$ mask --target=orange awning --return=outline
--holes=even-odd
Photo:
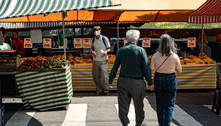
[[[94,11],[82,10],[80,11],[73,11],[67,12],[67,17],[63,20],[66,21],[112,21],[117,22],[119,17],[119,23],[130,22],[136,23],[151,22],[183,22],[187,21],[187,16],[193,12],[193,10],[189,10],[165,11],[128,11],[107,11],[103,10],[99,11]],[[62,21],[61,18],[62,14],[60,13],[50,13],[52,14],[45,15],[41,15],[29,16],[6,19],[4,19],[0,20],[0,22],[51,22]]]
[[[77,10],[69,11],[67,13],[67,17],[63,20],[67,22],[74,21],[90,21],[94,22],[99,21],[112,21],[117,22],[119,18],[119,23],[131,22],[136,23],[136,22],[140,23],[147,22],[156,22],[154,21],[163,22],[182,22],[180,21],[186,22],[187,20],[187,15],[188,15],[204,3],[207,0],[187,0],[183,1],[171,0],[135,0],[137,1],[131,0],[120,0],[121,6],[104,8],[89,10],[81,10],[75,11]],[[7,19],[1,19],[0,22],[58,22],[62,21],[62,15],[59,11],[58,13],[53,13],[46,15],[40,15],[20,17]]]

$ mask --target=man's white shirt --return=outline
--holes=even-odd
[[[99,39],[96,39],[95,37],[94,41],[93,45],[94,43],[94,49],[96,53],[96,57],[93,57],[94,61],[105,61],[105,57],[102,57],[101,53],[102,51],[106,51],[108,47],[109,48],[110,48],[110,44],[109,39],[105,36],[104,35],[106,46],[105,48],[105,46],[102,39],[102,34]],[[108,60],[108,56],[107,55],[106,60]]]

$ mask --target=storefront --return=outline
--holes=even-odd
[[[143,47],[142,40],[148,38],[150,39],[149,46],[145,48],[149,57],[149,60],[157,48],[159,41],[159,36],[164,33],[170,34],[173,38],[178,47],[178,53],[180,57],[181,61],[183,65],[183,73],[178,75],[178,89],[216,89],[216,67],[215,63],[208,57],[203,55],[201,58],[198,55],[200,51],[199,47],[200,33],[200,29],[174,29],[164,28],[159,29],[149,28],[147,29],[138,27],[141,33],[141,37],[139,40],[138,45]],[[95,85],[92,78],[92,60],[90,52],[90,47],[83,47],[83,40],[89,38],[93,38],[93,26],[88,26],[72,27],[66,28],[67,48],[67,58],[71,63],[72,81],[73,91],[95,91]],[[63,47],[55,46],[55,43],[60,41],[59,40],[58,36],[60,29],[58,28],[42,29],[42,42],[38,43],[33,43],[32,51],[27,55],[34,57],[38,56],[38,58],[45,57],[43,56],[52,57],[59,60],[63,58]],[[110,39],[111,47],[112,51],[109,60],[109,73],[111,69],[115,58],[117,40],[116,29],[115,24],[107,25],[101,24],[102,28],[102,34],[106,35]],[[124,45],[125,34],[128,29],[131,29],[131,24],[122,24],[119,29],[120,29],[119,41],[120,47]],[[196,48],[188,48],[188,37],[196,37],[196,42],[195,40]],[[30,29],[25,31],[19,32],[20,38],[31,38]],[[43,47],[43,38],[51,38],[51,48],[47,48],[47,49]],[[76,39],[81,39],[81,47],[76,47],[75,43]],[[116,84],[117,78],[114,82],[114,88],[111,90],[116,90]],[[43,51],[45,50],[50,50],[50,53]],[[24,58],[24,60],[31,59],[33,58]],[[10,31],[7,36],[10,37]],[[219,31],[219,28],[214,31]],[[212,31],[209,28],[208,31]],[[195,49],[196,53],[193,53]],[[135,29],[135,27],[132,28]],[[88,40],[91,41],[91,39]]]

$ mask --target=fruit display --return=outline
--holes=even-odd
[[[64,68],[67,63],[66,64],[64,60],[51,59],[53,60],[46,60],[44,64],[45,69],[46,68],[51,68],[49,69],[56,68]]]
[[[184,57],[180,57],[181,64],[185,64],[189,65],[196,64],[215,64],[217,63],[205,54],[206,53],[201,52],[198,56],[188,55],[190,56],[183,58]]]
[[[30,57],[26,57],[22,58],[22,63],[19,67],[20,70],[32,70],[48,68],[52,69],[57,68],[64,68],[64,66],[68,63],[64,61],[64,55],[55,55],[50,57],[42,56]],[[73,63],[72,59],[70,62],[71,63]],[[70,58],[70,56],[67,57]]]
[[[45,60],[40,60],[26,59],[28,60],[24,60],[23,62],[19,67],[20,70],[27,70],[38,69],[42,69],[44,66]]]
[[[44,63],[48,63],[50,64],[53,60],[55,63],[55,64],[61,60],[62,62],[64,59],[64,55],[60,54],[56,55],[50,57],[42,56],[30,57],[26,57],[22,58],[22,61],[31,60],[42,60],[46,62]],[[71,54],[68,54],[67,56],[67,60],[69,61],[71,65],[79,64],[83,64],[86,63],[84,64],[92,63],[92,61],[93,61],[91,56],[89,55],[83,55],[80,57],[75,57]],[[113,64],[115,60],[115,58],[116,56],[111,54],[107,56],[109,56],[108,62],[109,64]],[[53,65],[47,65],[44,67],[50,68],[49,66],[55,66]],[[58,66],[60,66],[59,64]],[[52,67],[54,68],[56,67]]]
[[[26,70],[34,69],[51,68],[49,69],[56,68],[62,68],[65,66],[64,55],[58,54],[60,55],[56,55],[49,57],[44,56],[30,57],[26,57],[22,58],[23,62],[21,66],[20,65],[20,69],[28,69]],[[186,65],[203,64],[216,64],[216,62],[206,55],[206,54],[202,52],[197,56],[190,55],[187,57],[179,57],[182,65]],[[90,55],[83,55],[80,57],[75,57],[71,54],[68,54],[67,56],[67,60],[72,64],[70,65],[81,64],[85,64],[92,63],[92,59]],[[113,64],[115,60],[116,56],[111,54],[109,56],[108,62],[109,64]],[[148,56],[148,61],[151,61],[152,55]]]
[[[75,57],[75,62],[79,64],[80,63],[85,63],[83,61],[83,57]]]
[[[77,64],[82,64],[86,63],[84,64],[91,63],[92,63],[93,59],[92,61],[92,57],[88,56],[84,56],[84,55],[80,57],[75,57],[74,59],[72,55],[72,58],[68,59],[70,62],[74,62],[72,65],[76,63]],[[113,64],[115,60],[115,55],[110,54],[109,56],[108,54],[109,59],[108,57],[108,62],[109,64]]]
[[[213,60],[209,57],[203,52],[200,52],[198,56],[189,55],[188,57],[181,57],[181,56],[179,57],[180,59],[181,64],[184,65],[188,65],[203,64],[216,64],[216,61]],[[150,61],[152,57],[153,56],[148,56],[148,60]]]
[[[115,60],[116,56],[111,54],[112,55],[109,55],[108,63],[111,64],[113,64]]]

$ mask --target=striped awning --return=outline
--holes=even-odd
[[[119,3],[114,3],[113,0],[0,0],[0,19],[10,18],[14,17],[18,17],[34,15],[45,14],[51,13],[68,11],[75,10],[80,10],[96,8],[104,7],[108,7],[115,6],[119,5]]]
[[[214,23],[221,22],[221,0],[207,0],[204,4],[192,13],[188,18],[188,22],[193,23]]]
[[[0,27],[4,27],[6,29],[25,29],[36,28],[40,28],[57,27],[61,27],[63,24],[63,22],[2,22],[4,23],[0,23]],[[111,21],[103,22],[95,22],[79,21],[73,21],[71,22],[64,22],[64,26],[85,26],[96,25],[100,25],[115,24],[115,22],[109,22]]]

